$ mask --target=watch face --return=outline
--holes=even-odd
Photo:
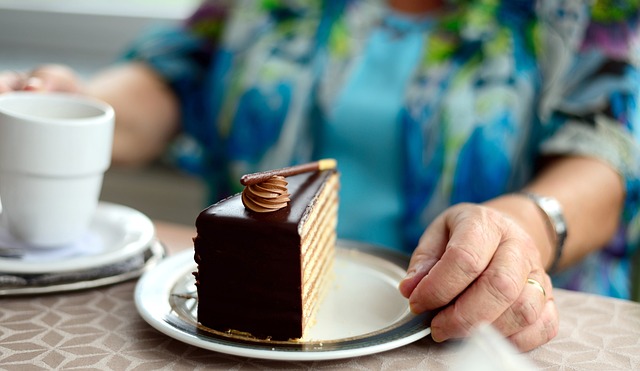
[[[558,235],[566,232],[566,225],[563,214],[561,205],[555,198],[547,197],[540,197],[538,204],[541,209],[546,213],[550,220],[554,229]]]
[[[524,194],[536,203],[536,204],[546,215],[555,235],[555,248],[556,250],[554,259],[551,268],[548,270],[551,272],[555,271],[559,262],[567,235],[567,226],[560,203],[555,198],[543,196],[525,192]]]

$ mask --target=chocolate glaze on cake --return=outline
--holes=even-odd
[[[287,178],[291,201],[287,207],[270,213],[258,213],[244,208],[239,194],[223,200],[204,210],[196,220],[197,236],[194,240],[195,259],[198,264],[196,275],[198,294],[198,320],[202,325],[220,331],[232,331],[250,334],[255,337],[277,340],[286,340],[302,337],[304,322],[303,315],[302,240],[300,230],[317,205],[315,200],[329,178],[337,174],[335,170],[299,174]]]

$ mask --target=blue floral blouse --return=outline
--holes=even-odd
[[[299,163],[322,157],[337,157],[342,175],[339,237],[366,241],[410,252],[429,222],[449,205],[461,202],[481,202],[507,192],[517,191],[533,177],[541,157],[568,154],[596,157],[613,165],[626,181],[626,200],[620,228],[606,249],[592,254],[578,265],[553,277],[555,286],[626,298],[631,295],[632,258],[640,237],[640,172],[637,45],[638,1],[587,0],[484,0],[450,1],[447,9],[430,16],[412,16],[391,11],[382,0],[250,0],[233,2],[207,1],[180,27],[154,29],[135,42],[125,59],[145,61],[164,77],[181,101],[183,132],[169,151],[179,166],[201,175],[211,187],[211,202],[238,190],[241,174]]]

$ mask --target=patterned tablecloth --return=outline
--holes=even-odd
[[[66,369],[73,368],[88,369],[137,370],[174,369],[243,369],[247,368],[302,369],[314,368],[333,369],[446,370],[455,362],[459,348],[455,343],[436,344],[428,337],[398,349],[367,356],[329,361],[299,362],[273,361],[238,357],[205,350],[182,343],[155,330],[142,319],[136,310],[133,298],[135,280],[111,286],[83,291],[28,297],[0,297],[0,369],[13,370]],[[560,334],[549,343],[525,355],[538,369],[559,370],[605,370],[640,369],[640,304],[632,302],[561,290],[555,290],[556,299],[561,315]],[[171,252],[190,247],[186,236],[191,230],[181,230],[182,237],[171,233],[179,231],[178,227],[160,223],[158,233]]]

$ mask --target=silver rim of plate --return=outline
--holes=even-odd
[[[192,272],[196,269],[192,251],[185,251],[164,260],[157,268],[145,273],[138,282],[134,296],[138,312],[154,328],[180,341],[203,348],[229,354],[257,358],[283,360],[327,360],[367,355],[392,349],[411,343],[430,334],[429,326],[433,313],[415,315],[410,312],[407,301],[401,301],[402,308],[392,310],[393,314],[384,323],[378,324],[360,333],[351,333],[343,337],[313,338],[309,340],[291,341],[270,341],[235,335],[204,327],[197,322],[197,297]],[[341,270],[356,268],[368,269],[372,274],[368,279],[380,280],[383,284],[395,290],[408,264],[408,257],[392,250],[361,243],[339,240],[337,246],[335,275],[339,275]],[[330,316],[326,316],[315,325],[320,326],[332,321]],[[341,281],[339,290],[346,290],[350,283]],[[324,310],[321,303],[320,313]]]

